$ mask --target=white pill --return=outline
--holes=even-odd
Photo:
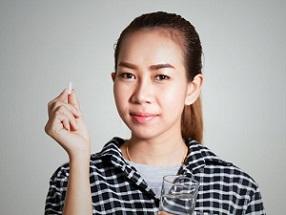
[[[72,92],[72,83],[73,82],[69,81],[68,90],[68,94],[71,94]]]

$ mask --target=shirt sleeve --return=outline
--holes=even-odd
[[[261,195],[258,187],[257,186],[256,190],[251,197],[250,201],[247,207],[246,212],[245,214],[250,215],[266,215],[263,204]]]
[[[50,179],[48,192],[47,194],[45,206],[45,215],[51,215],[51,214],[55,215],[62,214],[67,186],[68,179],[67,174],[64,168],[65,167],[59,167]]]

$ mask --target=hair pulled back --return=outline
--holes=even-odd
[[[124,38],[130,33],[144,29],[161,28],[169,30],[174,31],[180,35],[180,40],[184,56],[185,69],[186,69],[188,81],[192,81],[197,74],[201,74],[202,64],[201,59],[202,53],[202,49],[200,41],[199,36],[194,27],[191,23],[179,15],[172,13],[159,11],[155,12],[144,14],[136,18],[122,31],[118,40],[115,47],[114,57],[115,61],[115,71],[117,70],[118,58],[120,51],[121,45]],[[200,96],[193,104],[189,105],[185,105],[182,115],[181,125],[181,129],[182,137],[186,140],[190,138],[194,139],[201,143],[203,136],[203,122],[201,102]]]

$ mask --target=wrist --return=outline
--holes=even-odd
[[[69,159],[71,164],[72,163],[84,163],[88,162],[89,164],[90,158],[90,152],[88,151],[86,152],[82,152],[72,153],[68,153]]]

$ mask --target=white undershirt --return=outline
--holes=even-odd
[[[163,176],[168,175],[177,175],[177,173],[181,165],[162,167],[154,166],[143,164],[136,163],[128,160],[126,161],[131,165],[135,167],[138,172],[146,182],[151,189],[153,190],[156,195],[157,198],[161,197],[160,196],[162,183],[163,181]]]

